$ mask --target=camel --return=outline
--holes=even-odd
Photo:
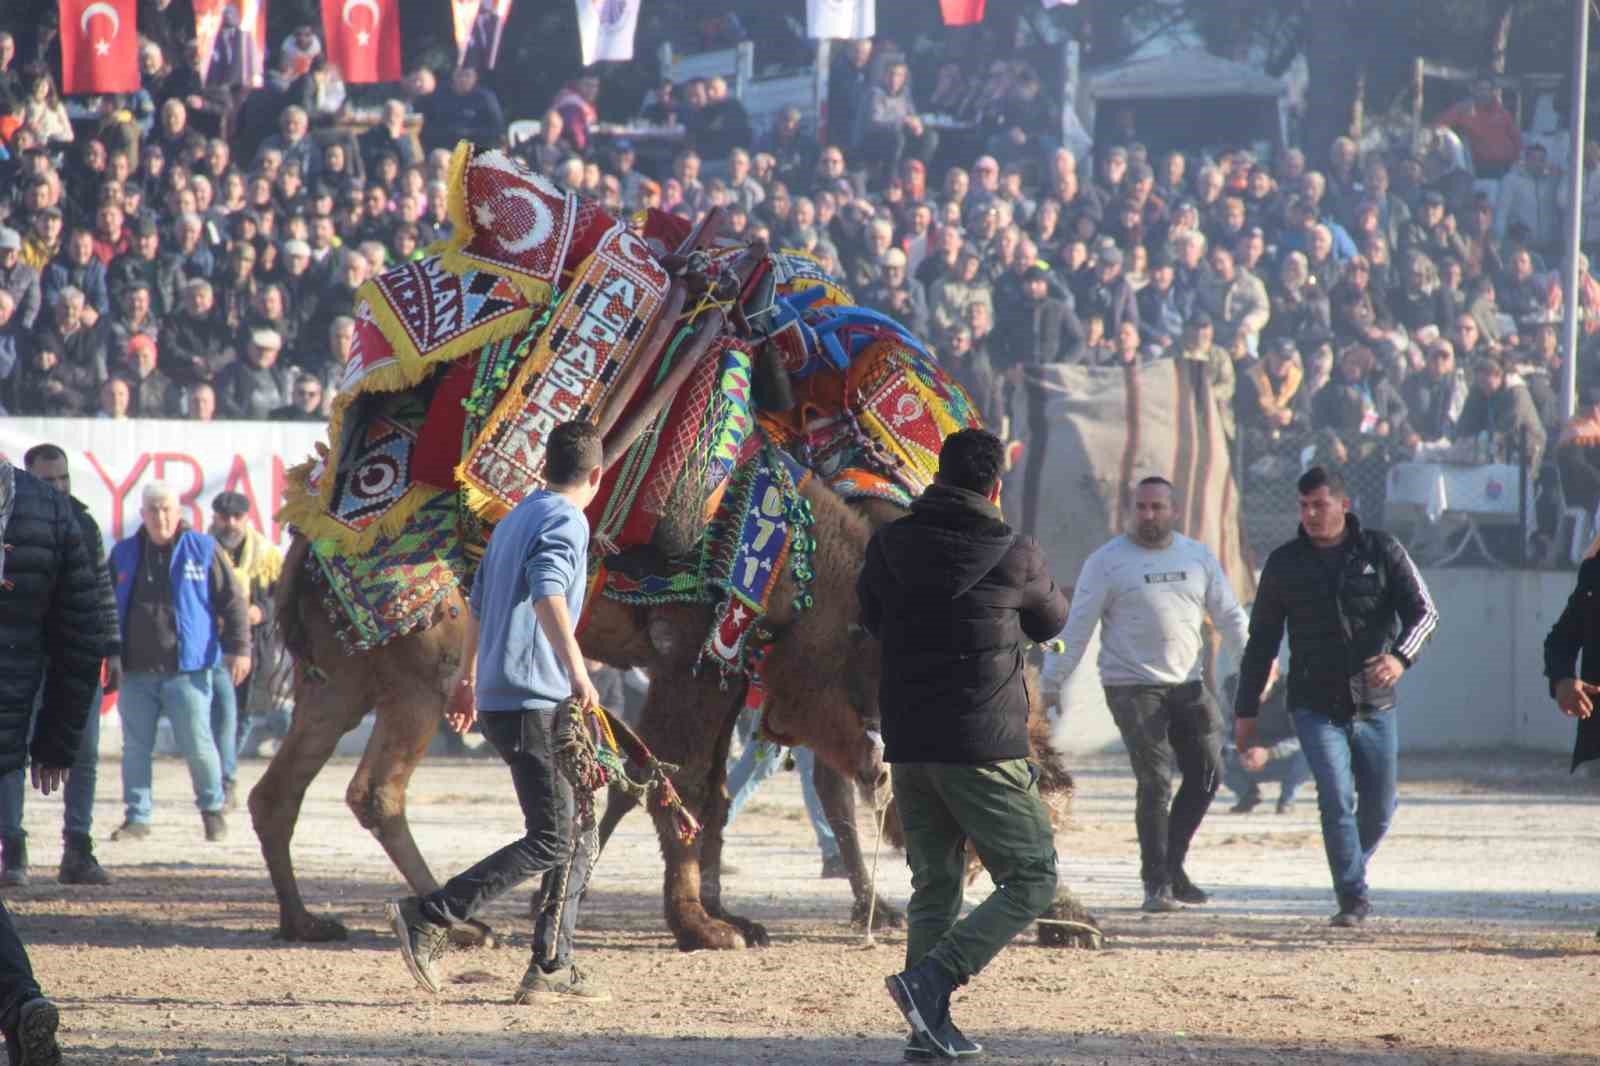
[[[375,835],[414,892],[432,892],[438,885],[410,832],[405,813],[405,789],[441,718],[446,686],[457,663],[464,601],[455,594],[438,609],[433,626],[368,652],[350,654],[341,646],[315,583],[303,566],[307,546],[296,538],[277,595],[285,637],[301,661],[292,728],[248,801],[279,903],[279,934],[286,940],[329,940],[345,936],[342,923],[311,914],[299,893],[289,847],[304,792],[331,755],[340,737],[358,724],[368,708],[376,708],[376,726],[345,796],[358,821]],[[724,912],[717,878],[700,872],[718,868],[726,798],[722,787],[729,737],[744,695],[742,686],[725,687],[711,672],[696,677],[692,666],[710,622],[709,606],[637,608],[602,599],[594,605],[580,639],[585,655],[618,667],[644,666],[653,678],[638,730],[660,758],[680,765],[673,782],[706,830],[698,844],[682,844],[667,812],[653,811],[666,863],[664,894],[667,921],[681,948],[730,948],[766,942],[760,926]],[[879,649],[853,625],[855,575],[868,538],[868,525],[815,479],[802,488],[815,514],[814,607],[795,614],[792,578],[785,573],[775,592],[768,623],[779,636],[768,655],[767,721],[773,729],[816,750],[821,764],[833,770],[817,782],[850,869],[858,916],[871,905],[886,925],[900,921],[899,911],[880,900],[872,905],[854,826],[850,780],[873,789],[884,771],[865,727],[875,722]],[[608,807],[606,822],[613,827],[628,805]],[[817,671],[817,662],[837,663],[838,669]]]

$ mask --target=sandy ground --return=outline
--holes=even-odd
[[[780,774],[729,832],[727,898],[734,908],[769,925],[773,947],[734,953],[677,953],[660,919],[660,861],[648,821],[627,820],[602,861],[583,925],[582,960],[618,993],[606,1007],[508,1004],[529,950],[525,895],[504,899],[488,914],[507,944],[445,958],[449,984],[437,998],[420,992],[402,966],[380,906],[400,885],[377,844],[357,827],[342,801],[352,763],[338,761],[312,786],[295,847],[306,898],[351,923],[349,942],[305,947],[275,942],[272,894],[245,814],[225,844],[204,844],[182,764],[164,759],[158,768],[156,833],[145,842],[98,845],[117,882],[106,889],[67,888],[53,882],[59,804],[30,799],[35,883],[8,896],[44,987],[61,1004],[68,1063],[316,1064],[564,1063],[829,1064],[900,1061],[902,1028],[880,982],[901,960],[903,935],[881,935],[873,948],[847,927],[848,886],[822,880],[794,774]],[[1376,917],[1357,933],[1328,928],[1331,901],[1310,790],[1290,814],[1229,815],[1220,800],[1198,837],[1189,870],[1217,896],[1212,905],[1154,919],[1139,913],[1131,781],[1119,756],[1082,759],[1074,825],[1058,837],[1063,877],[1100,916],[1110,939],[1100,953],[1016,945],[957,997],[957,1018],[998,1063],[1487,1064],[1526,1066],[1600,1061],[1600,941],[1600,781],[1564,775],[1558,758],[1489,756],[1407,764],[1399,818],[1374,867]],[[492,761],[433,759],[422,766],[412,787],[413,825],[437,872],[454,872],[519,832],[505,771]],[[120,819],[116,761],[103,765],[96,835],[103,838]],[[879,876],[888,897],[902,904],[910,890],[903,859],[885,850]],[[264,764],[244,764],[247,786]]]

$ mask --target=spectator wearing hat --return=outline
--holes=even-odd
[[[1443,195],[1435,190],[1428,190],[1422,194],[1418,210],[1411,223],[1402,228],[1398,247],[1405,251],[1421,252],[1437,260],[1447,256],[1453,256],[1465,262],[1471,257],[1471,248],[1462,233],[1458,232],[1456,218],[1449,212]],[[1492,224],[1492,220],[1485,220],[1485,230]]]
[[[1401,385],[1402,398],[1407,408],[1409,424],[1424,444],[1449,444],[1457,437],[1457,429],[1470,389],[1465,372],[1459,367],[1454,347],[1450,341],[1441,338],[1426,347],[1424,367],[1419,371],[1408,375]]]
[[[131,248],[112,261],[107,270],[107,282],[113,296],[136,281],[144,284],[151,297],[151,311],[158,317],[171,313],[179,304],[179,290],[182,280],[182,270],[177,257],[162,251],[159,227],[153,219],[144,218],[135,222],[132,228],[133,238]]]
[[[138,418],[161,418],[176,417],[180,413],[179,390],[159,368],[159,349],[156,339],[146,334],[138,333],[131,336],[127,342],[122,371],[128,381],[131,391],[129,415]]]
[[[43,305],[54,307],[61,291],[70,286],[79,290],[96,314],[103,315],[110,311],[110,299],[107,286],[105,265],[94,255],[94,238],[89,230],[76,226],[64,240],[61,249],[41,274],[41,290]]]
[[[250,523],[250,499],[237,491],[220,492],[213,500],[210,534],[216,542],[219,555],[231,571],[237,587],[246,599],[250,639],[250,671],[236,683],[222,662],[213,667],[210,721],[222,775],[225,810],[237,807],[236,783],[238,746],[248,728],[251,691],[257,674],[275,659],[271,645],[274,590],[283,570],[282,554]]]
[[[252,333],[240,359],[224,367],[213,382],[218,395],[219,410],[224,418],[262,420],[269,418],[272,412],[288,403],[290,398],[290,382],[289,369],[278,364],[284,344],[282,336],[272,329],[258,329]]]
[[[1151,257],[1149,267],[1149,283],[1138,293],[1136,301],[1139,331],[1145,342],[1147,354],[1153,357],[1168,354],[1180,338],[1193,304],[1193,295],[1177,288],[1175,266],[1169,254],[1162,250]]]
[[[1236,386],[1236,373],[1230,354],[1215,344],[1216,330],[1212,316],[1203,310],[1193,310],[1186,322],[1176,355],[1187,363],[1203,365],[1217,409],[1229,440],[1234,436],[1233,403]]]
[[[0,225],[0,287],[11,295],[13,303],[13,315],[20,329],[29,330],[33,328],[42,304],[42,297],[39,272],[21,260],[22,239],[18,231]]]
[[[1114,336],[1125,320],[1137,323],[1138,315],[1135,292],[1123,273],[1124,258],[1122,252],[1114,246],[1100,250],[1095,259],[1095,279],[1076,309],[1080,317],[1098,316],[1102,322],[1107,336]]]
[[[1309,437],[1311,392],[1305,387],[1305,373],[1294,341],[1285,335],[1263,342],[1261,358],[1240,369],[1235,407],[1238,429],[1242,436],[1247,463],[1264,455],[1283,455]]]

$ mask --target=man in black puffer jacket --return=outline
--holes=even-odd
[[[1024,641],[1046,641],[1060,632],[1069,611],[1034,539],[1013,534],[998,508],[1005,445],[985,430],[962,430],[944,440],[936,482],[912,505],[911,514],[877,531],[869,545],[858,588],[865,628],[884,643],[880,699],[885,740],[915,888],[908,909],[907,970],[887,978],[888,989],[913,1029],[908,1057],[974,1055],[979,1049],[949,1018],[949,993],[979,971],[1053,902],[1057,880],[1053,828],[1038,793],[1036,769],[1027,761],[1028,694],[1024,674]],[[963,845],[969,838],[998,889],[960,923],[965,857]]]
[[[1288,703],[1297,734],[1316,781],[1325,849],[1339,902],[1334,926],[1357,927],[1369,912],[1366,866],[1387,830],[1395,810],[1398,745],[1395,686],[1437,626],[1439,618],[1422,577],[1402,545],[1387,532],[1363,529],[1350,507],[1342,475],[1315,466],[1299,478],[1301,528],[1296,539],[1274,550],[1265,564],[1253,608],[1236,701],[1235,747],[1242,752],[1254,747],[1261,697],[1287,625],[1290,644]]]
[[[69,498],[0,458],[0,574],[0,646],[7,648],[0,660],[0,774],[22,767],[31,756],[34,785],[47,796],[61,786],[73,763],[95,693],[103,653],[95,571]],[[0,1021],[13,1062],[55,1064],[61,1060],[55,1037],[58,1011],[41,993],[8,912],[0,904]],[[44,697],[31,742],[27,737],[35,697],[42,680]]]

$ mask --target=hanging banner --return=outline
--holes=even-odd
[[[980,23],[985,15],[986,0],[940,0],[941,12],[944,24],[948,26],[962,26]]]
[[[137,92],[140,86],[137,55],[136,0],[60,0],[59,8],[63,95]]]
[[[583,64],[587,66],[603,61],[631,61],[634,56],[634,39],[639,9],[639,0],[576,0]]]
[[[811,39],[863,39],[875,36],[875,0],[807,0],[807,32]]]
[[[322,0],[323,32],[329,61],[337,65],[346,84],[363,84],[400,81],[403,77],[401,53],[401,34],[398,0]]]
[[[458,66],[472,66],[480,70],[492,69],[496,66],[505,24],[511,11],[512,0],[452,0],[452,16],[458,55]]]
[[[250,501],[248,519],[253,527],[279,548],[288,545],[288,530],[272,519],[284,500],[286,469],[307,459],[325,438],[328,426],[320,422],[200,422],[158,419],[9,418],[0,419],[0,454],[21,468],[26,450],[39,443],[55,443],[68,454],[73,494],[89,508],[109,544],[130,535],[139,527],[142,487],[153,480],[165,481],[179,494],[181,517],[196,529],[205,530],[211,522],[211,501],[221,491],[238,491]]]
[[[264,82],[266,43],[266,0],[193,0],[196,22],[196,41],[200,51],[200,69],[205,72],[204,80],[206,87],[261,87]]]

